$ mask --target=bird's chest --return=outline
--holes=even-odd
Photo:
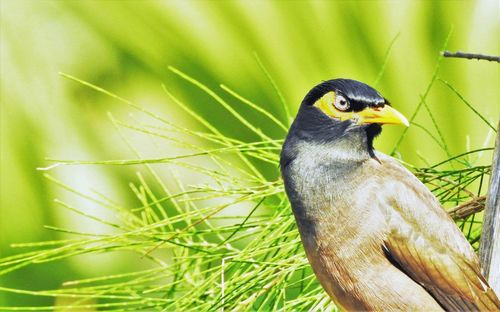
[[[361,218],[369,213],[366,206],[372,191],[366,184],[365,178],[363,178],[363,163],[344,163],[309,161],[301,161],[299,158],[291,167],[288,175],[285,179],[285,186],[292,203],[292,207],[296,216],[307,220],[311,222],[321,222],[326,220],[347,221],[351,224],[359,224]]]
[[[383,229],[383,218],[376,206],[377,199],[376,182],[366,177],[366,162],[337,162],[327,159],[310,158],[306,159],[297,158],[295,162],[290,166],[289,171],[284,177],[286,189],[291,201],[293,209],[305,249],[309,253],[316,253],[323,250],[328,253],[335,252],[336,257],[348,260],[354,255],[359,255],[364,249],[368,253],[371,248],[381,240]]]

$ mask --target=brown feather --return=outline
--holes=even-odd
[[[283,170],[286,190],[290,199],[306,254],[317,277],[329,296],[342,308],[349,311],[454,311],[500,311],[499,300],[481,276],[477,257],[466,239],[429,190],[409,171],[389,156],[377,153],[378,161],[362,153],[365,143],[362,133],[353,133],[348,137],[329,143],[318,144],[301,141],[288,148],[287,153],[294,154],[293,161],[287,162]]]
[[[400,188],[393,189],[398,196],[395,200],[395,211],[400,211],[395,218],[389,222],[390,232],[385,240],[385,244],[391,256],[398,262],[405,272],[426,289],[446,310],[455,311],[500,311],[500,302],[481,274],[478,259],[466,239],[459,231],[451,219],[442,209],[434,198],[430,201],[428,200],[430,192],[403,167],[387,156],[383,161],[384,171],[400,179],[402,185],[411,184],[414,191],[424,195],[421,200],[408,201],[400,200],[406,190]],[[428,216],[419,220],[406,217],[405,223],[400,222],[400,216],[407,216],[404,212],[411,210],[424,210]],[[428,219],[439,220],[439,227],[431,226]]]

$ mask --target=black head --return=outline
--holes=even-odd
[[[311,106],[315,104],[317,100],[318,100],[326,94],[333,92],[337,95],[343,96],[349,103],[351,107],[346,111],[360,111],[367,107],[381,107],[390,103],[373,88],[359,81],[348,79],[334,79],[332,80],[324,81],[310,90],[303,100],[302,105]]]
[[[348,79],[334,79],[320,83],[308,92],[304,99],[288,136],[295,136],[305,140],[327,142],[337,139],[351,132],[366,132],[368,152],[373,156],[373,138],[380,133],[382,124],[408,124],[406,118],[390,106],[389,102],[373,88],[361,82]]]

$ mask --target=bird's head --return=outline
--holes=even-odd
[[[334,79],[322,83],[314,87],[306,96],[303,101],[302,105],[313,110],[318,110],[323,114],[327,116],[334,122],[347,122],[354,125],[385,124],[403,124],[408,126],[408,121],[403,115],[390,106],[389,102],[383,97],[373,88],[359,81],[347,79]]]
[[[333,79],[321,83],[310,90],[304,99],[289,134],[309,141],[324,142],[331,142],[339,138],[344,138],[349,134],[360,134],[352,137],[358,137],[365,141],[369,154],[373,157],[373,140],[381,131],[381,124],[398,124],[409,125],[407,119],[390,105],[388,101],[373,88],[359,81],[347,79]]]

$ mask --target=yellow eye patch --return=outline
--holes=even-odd
[[[352,119],[355,124],[369,124],[373,123],[384,124],[402,124],[409,126],[408,120],[400,113],[389,105],[385,105],[381,107],[372,107],[368,106],[361,111],[355,112],[351,111],[346,113],[335,108],[336,93],[332,91],[326,94],[315,102],[313,106],[317,107],[319,109],[325,114],[330,117],[342,121]]]
[[[327,93],[315,102],[313,106],[318,108],[325,114],[330,117],[338,119],[342,121],[353,118],[354,114],[351,112],[343,112],[336,109],[334,105],[336,95],[337,94],[333,91]]]

